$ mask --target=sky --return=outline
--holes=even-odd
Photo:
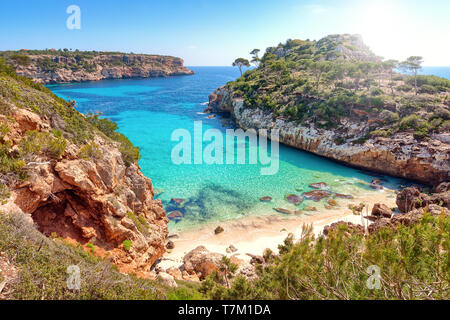
[[[258,48],[264,51],[267,47],[276,45],[289,39],[305,39],[318,40],[326,35],[344,33],[361,34],[365,42],[376,54],[385,58],[403,60],[412,55],[424,56],[425,66],[450,66],[450,0],[444,0],[276,0],[80,0],[1,0],[0,15],[0,50],[63,48],[84,50],[115,51],[171,55],[183,58],[187,66],[214,66],[229,65],[238,57],[249,58],[251,49]],[[70,15],[66,11],[70,5],[77,5],[81,12],[81,29],[67,29],[66,22]]]

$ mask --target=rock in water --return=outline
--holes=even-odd
[[[215,235],[216,234],[217,235],[224,232],[224,231],[223,227],[219,226],[214,230]]]
[[[260,201],[263,202],[268,202],[272,201],[272,198],[268,196],[260,198]]]
[[[168,214],[168,218],[171,220],[178,221],[182,219],[183,218],[183,214],[179,211],[174,211]]]
[[[274,208],[274,210],[280,213],[285,214],[292,214],[292,211],[282,208]]]
[[[303,198],[297,195],[291,194],[289,195],[287,195],[286,198],[287,201],[295,205],[299,205],[303,200]]]
[[[309,185],[311,188],[318,189],[325,189],[327,186],[328,185],[324,182],[319,182],[317,183],[313,183]]]
[[[335,193],[333,197],[334,198],[349,199],[353,199],[355,198],[351,195],[343,194],[339,193]]]
[[[171,202],[179,206],[180,206],[187,200],[185,199],[177,198],[173,198],[172,197]]]
[[[313,200],[317,202],[321,201],[324,198],[326,198],[330,196],[331,194],[331,192],[326,190],[314,190],[312,191],[306,192],[302,194],[305,198]]]

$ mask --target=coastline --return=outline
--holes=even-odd
[[[298,239],[304,224],[312,224],[314,234],[319,235],[325,226],[340,221],[351,222],[355,224],[367,224],[371,222],[359,215],[353,215],[347,204],[364,202],[367,206],[362,215],[369,215],[375,203],[382,203],[390,207],[395,207],[395,190],[386,188],[375,193],[361,193],[351,200],[339,199],[339,206],[332,209],[320,209],[316,212],[306,212],[299,216],[268,215],[247,217],[201,227],[195,230],[181,231],[177,233],[175,237],[168,239],[175,244],[174,249],[164,255],[155,266],[165,270],[173,267],[180,268],[183,264],[183,257],[189,252],[199,246],[204,246],[211,252],[223,254],[229,256],[235,256],[244,261],[248,261],[252,258],[246,254],[261,255],[266,248],[278,253],[278,245],[282,243],[291,232],[294,236],[294,240]],[[225,229],[223,233],[215,235],[214,229],[219,225]],[[227,253],[226,250],[231,244],[239,250],[234,253]]]

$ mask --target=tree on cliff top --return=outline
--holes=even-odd
[[[233,62],[232,66],[237,67],[239,67],[240,73],[242,77],[242,68],[245,67],[250,67],[250,62],[246,59],[242,58],[238,58]]]
[[[421,65],[423,62],[423,57],[419,56],[412,56],[408,58],[407,59],[407,60],[402,62],[400,65],[401,68],[410,73],[414,76],[414,82],[415,94],[417,95],[418,92],[417,87],[417,77],[418,71],[422,68]]]
[[[251,62],[257,66],[259,66],[260,60],[259,55],[260,49],[255,49],[250,52],[251,56],[252,54],[252,58]]]

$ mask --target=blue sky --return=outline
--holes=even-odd
[[[359,0],[239,0],[127,0],[1,0],[0,23],[0,50],[20,49],[69,48],[84,50],[101,50],[174,55],[184,58],[187,65],[229,65],[237,57],[247,57],[253,48],[265,49],[291,38],[308,39],[318,39],[329,34],[344,33],[359,33],[376,54],[387,58],[404,59],[410,55],[422,55],[425,59],[425,65],[450,66],[450,0],[373,0],[369,1]],[[65,8],[74,4],[81,8],[81,30],[70,30],[66,28],[67,13]]]

